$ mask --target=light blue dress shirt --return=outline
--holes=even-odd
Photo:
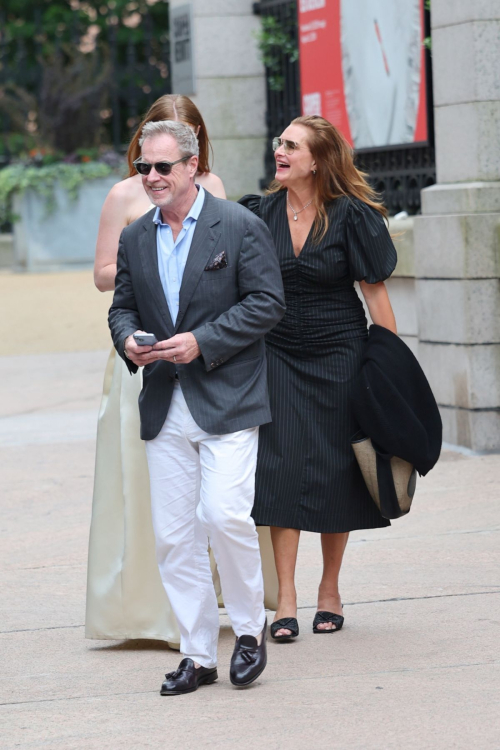
[[[179,309],[179,295],[184,271],[198,219],[204,203],[205,192],[202,186],[198,186],[198,195],[189,212],[183,222],[182,228],[174,243],[171,227],[162,220],[161,211],[159,207],[155,211],[153,221],[157,226],[157,248],[158,266],[160,278],[169,309],[173,324],[175,325]]]

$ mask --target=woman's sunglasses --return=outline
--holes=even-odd
[[[186,161],[192,157],[192,155],[188,155],[173,162],[164,161],[151,164],[141,161],[141,157],[134,161],[133,164],[139,174],[146,176],[150,174],[152,168],[154,167],[157,173],[162,176],[168,176],[172,171],[173,166],[179,163]]]
[[[299,143],[291,140],[283,139],[279,137],[274,137],[272,143],[273,152],[282,146],[283,146],[286,155],[290,155],[296,150],[300,148]]]

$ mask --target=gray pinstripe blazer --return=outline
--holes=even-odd
[[[115,347],[132,374],[138,369],[124,354],[124,340],[138,329],[154,333],[158,340],[165,340],[177,333],[193,331],[202,355],[187,365],[176,365],[182,390],[194,421],[209,434],[224,434],[256,426],[271,421],[267,384],[264,336],[284,316],[285,306],[281,274],[273,241],[265,223],[241,205],[215,198],[207,192],[193,238],[181,285],[179,313],[174,327],[160,280],[157,259],[156,228],[150,211],[123,230],[120,240],[114,298],[109,313],[109,325]],[[157,436],[167,416],[174,386],[175,366],[167,361],[159,361],[144,367],[142,389],[139,400],[142,439],[149,440]],[[228,266],[212,270],[206,270],[215,257],[224,252]]]

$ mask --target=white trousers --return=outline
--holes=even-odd
[[[261,632],[265,622],[264,593],[259,543],[254,522],[250,514],[253,507],[258,440],[258,427],[224,435],[211,435],[203,431],[194,421],[185,402],[180,385],[176,383],[167,418],[158,437],[146,442],[151,489],[152,515],[156,544],[156,554],[162,580],[180,629],[182,654],[207,667],[216,666],[219,625],[218,606],[209,562],[208,543],[212,548],[219,571],[224,602],[236,636],[247,634],[256,636]]]

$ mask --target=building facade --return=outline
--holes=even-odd
[[[192,59],[194,70],[194,91],[182,91],[190,96],[203,114],[214,150],[213,170],[223,181],[229,198],[236,200],[248,192],[259,193],[262,175],[266,133],[265,121],[266,105],[265,71],[259,56],[255,35],[260,26],[260,20],[254,13],[252,0],[192,0],[188,3],[184,0],[170,0],[171,9],[190,6],[192,22]]]

